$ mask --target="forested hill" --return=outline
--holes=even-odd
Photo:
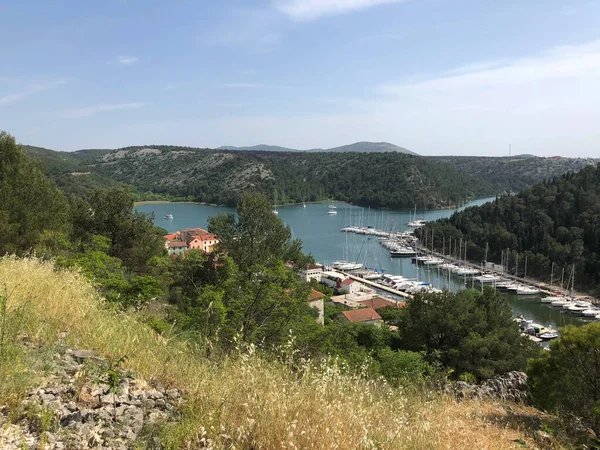
[[[41,161],[46,174],[67,194],[84,195],[99,187],[130,186],[140,199],[181,199],[222,204],[234,204],[244,190],[260,191],[272,199],[277,190],[278,203],[312,201],[334,198],[365,206],[396,208],[411,208],[415,205],[431,209],[452,205],[471,197],[493,195],[504,192],[516,191],[549,177],[580,169],[591,163],[588,159],[574,159],[450,157],[423,157],[395,152],[368,153],[358,152],[298,152],[214,150],[184,147],[154,145],[131,147],[115,150],[102,149],[71,152],[59,152],[37,147],[24,146],[26,152]]]
[[[509,272],[515,273],[518,252],[519,256],[518,273],[523,276],[525,270],[524,261],[527,255],[527,275],[550,281],[552,264],[554,263],[554,282],[561,278],[563,269],[567,280],[575,264],[575,288],[588,289],[592,294],[600,295],[600,167],[590,166],[577,173],[570,173],[536,185],[515,196],[507,196],[482,206],[469,208],[446,219],[428,225],[427,230],[433,229],[436,246],[441,250],[444,240],[447,244],[450,237],[469,242],[467,258],[478,262],[484,260],[486,244],[490,246],[487,260],[500,263],[503,252],[509,249]]]
[[[75,152],[74,156],[81,162],[80,171],[87,171],[134,186],[140,192],[148,192],[199,201],[234,204],[244,190],[260,191],[272,199],[276,190],[280,203],[323,200],[332,197],[336,199],[373,207],[406,208],[416,205],[431,209],[451,205],[471,197],[485,195],[495,192],[492,186],[475,177],[463,174],[448,165],[420,157],[393,152],[383,153],[316,153],[213,150],[166,146],[132,147],[114,151],[90,150]]]
[[[498,187],[497,191],[518,192],[529,186],[536,184],[553,177],[562,175],[568,172],[576,172],[592,164],[598,163],[600,159],[582,158],[545,158],[528,155],[520,155],[513,157],[482,157],[460,156],[441,156],[431,157],[433,160],[449,164],[462,171],[474,176],[484,179]]]

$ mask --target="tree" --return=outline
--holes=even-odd
[[[527,370],[530,382],[533,398],[536,405],[547,410],[562,412],[582,417],[587,424],[594,429],[596,433],[600,433],[600,323],[592,323],[581,327],[570,326],[560,329],[561,337],[550,344],[550,351],[544,352],[537,358],[531,360]]]
[[[228,255],[234,260],[240,271],[250,276],[255,272],[254,266],[258,265],[268,268],[275,268],[280,262],[304,260],[301,250],[301,241],[297,239],[291,240],[291,229],[283,223],[279,217],[273,214],[270,202],[263,196],[259,194],[248,193],[243,195],[237,206],[237,216],[232,213],[218,215],[209,219],[208,230],[218,236],[220,242],[218,246],[219,251]]]
[[[0,132],[0,253],[13,252],[22,253],[36,247],[44,231],[60,233],[68,231],[68,210],[67,203],[62,193],[45,178],[40,168],[26,156],[22,149],[16,145],[15,139],[7,133]]]
[[[73,237],[80,240],[83,246],[95,235],[101,235],[109,239],[109,246],[106,251],[111,256],[121,259],[124,265],[135,273],[149,275],[149,265],[152,258],[165,254],[164,243],[164,231],[154,226],[152,217],[134,211],[134,196],[125,189],[95,190],[90,197],[89,203],[82,199],[71,198],[71,206],[73,226]]]
[[[433,363],[437,359],[445,368],[454,368],[457,376],[465,372],[472,373],[480,379],[484,379],[513,370],[525,369],[527,357],[535,355],[535,349],[532,343],[521,336],[517,326],[513,320],[510,305],[493,289],[487,286],[483,293],[471,290],[461,291],[457,293],[445,292],[438,294],[417,294],[402,311],[398,324],[401,335],[401,345],[404,349],[426,353]]]

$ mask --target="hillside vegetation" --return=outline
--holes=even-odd
[[[460,156],[447,156],[431,157],[436,161],[448,164],[463,172],[487,181],[495,187],[497,193],[504,192],[519,192],[528,187],[554,177],[562,175],[568,172],[576,172],[590,165],[598,163],[600,159],[584,158],[544,158],[527,155],[521,155],[513,157],[482,157]]]
[[[149,192],[215,203],[235,204],[241,193],[248,190],[260,192],[273,199],[276,190],[280,203],[323,200],[333,198],[372,207],[406,208],[418,205],[431,209],[455,204],[470,197],[490,194],[489,184],[442,164],[420,157],[397,153],[310,153],[209,150],[180,147],[157,146],[152,148],[136,147],[112,151],[82,151],[75,153],[85,170],[135,186],[140,192]]]
[[[242,193],[249,190],[274,198],[276,190],[279,203],[326,200],[332,198],[365,206],[385,208],[411,208],[415,206],[431,209],[451,206],[470,198],[520,190],[546,178],[581,169],[593,162],[587,159],[503,158],[469,157],[422,157],[400,153],[404,149],[385,143],[358,143],[348,146],[312,152],[279,151],[279,147],[265,146],[245,147],[246,151],[205,149],[169,146],[132,147],[116,150],[85,150],[69,153],[28,146],[23,147],[27,153],[41,162],[45,172],[65,193],[86,196],[97,188],[127,187],[142,200],[185,200],[234,205]]]
[[[308,361],[300,366],[286,363],[292,355],[283,350],[280,358],[270,359],[260,356],[248,347],[218,361],[205,359],[200,350],[173,337],[160,336],[138,320],[136,314],[118,312],[100,298],[92,285],[75,272],[57,271],[52,262],[6,257],[0,260],[0,280],[8,286],[7,336],[2,348],[11,361],[0,359],[0,403],[16,408],[25,391],[36,384],[43,373],[33,368],[43,367],[42,354],[54,352],[58,345],[95,350],[101,354],[116,358],[127,354],[126,366],[148,380],[155,379],[166,387],[177,387],[183,390],[186,404],[181,422],[162,430],[159,437],[163,448],[196,448],[205,446],[209,448],[271,449],[296,448],[329,449],[356,449],[517,448],[522,445],[536,446],[530,423],[553,420],[531,408],[510,404],[498,404],[467,400],[458,402],[442,395],[394,388],[383,381],[347,374],[333,363],[314,366]],[[36,365],[25,348],[18,345],[17,336],[26,336],[36,349]]]
[[[427,230],[435,229],[435,244],[441,250],[443,236],[469,241],[468,258],[475,261],[482,261],[485,256],[485,249],[488,244],[488,261],[500,262],[503,252],[509,251],[508,271],[525,275],[525,257],[527,257],[527,275],[550,281],[552,267],[554,263],[554,283],[558,283],[564,271],[565,286],[575,265],[575,287],[587,290],[595,294],[600,294],[600,169],[595,166],[590,166],[577,173],[570,173],[536,185],[515,196],[507,196],[482,206],[469,208],[450,217],[428,225]],[[519,254],[519,264],[517,268],[517,254]]]

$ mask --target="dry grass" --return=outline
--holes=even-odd
[[[251,351],[212,364],[201,357],[187,344],[162,338],[131,316],[115,312],[98,297],[92,286],[76,273],[56,271],[52,263],[37,259],[0,258],[0,282],[6,282],[10,296],[9,308],[25,307],[27,320],[22,324],[23,331],[37,341],[49,346],[57,342],[66,331],[65,343],[70,346],[93,349],[112,356],[128,355],[127,366],[147,379],[156,378],[166,385],[175,385],[185,390],[189,403],[184,419],[179,426],[164,432],[165,443],[174,448],[183,440],[203,437],[213,448],[260,449],[386,449],[487,448],[491,449],[522,448],[515,440],[522,439],[534,447],[523,426],[500,418],[506,408],[473,401],[460,403],[436,394],[425,395],[391,388],[384,382],[346,375],[331,363],[314,368],[309,363],[298,373],[287,368],[285,364],[264,360]],[[539,414],[533,409],[526,414]]]

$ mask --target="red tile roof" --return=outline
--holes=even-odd
[[[320,299],[326,296],[322,293],[313,289],[312,288],[312,292],[309,294],[308,299],[309,302],[312,301]]]
[[[214,235],[212,234],[205,234],[201,235],[197,235],[191,236],[195,239],[199,240],[200,241],[215,240],[218,238]]]
[[[177,240],[173,240],[169,242],[169,248],[187,248],[188,246],[188,244],[186,242]]]
[[[344,311],[343,314],[349,322],[357,323],[370,321],[375,320],[381,320],[381,316],[372,308],[363,308],[354,310]]]
[[[178,238],[179,236],[179,234],[177,233],[173,233],[165,236],[163,237],[167,240],[173,240]]]
[[[379,297],[371,299],[357,302],[365,306],[370,307],[376,310],[383,308],[387,306],[398,308],[405,307],[407,303],[400,301],[397,302]]]
[[[343,279],[342,284],[344,284],[349,285],[355,282],[355,281],[349,278],[348,278],[344,280]]]
[[[307,264],[306,269],[307,270],[321,269],[322,267],[323,266],[312,264]]]

